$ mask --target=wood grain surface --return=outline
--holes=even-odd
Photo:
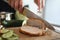
[[[53,31],[48,29],[48,30],[45,35],[41,36],[31,36],[20,33],[19,30],[20,27],[12,27],[14,28],[9,28],[7,29],[14,30],[15,33],[19,35],[20,39],[18,40],[60,40],[60,34],[57,34],[59,33],[53,32]]]

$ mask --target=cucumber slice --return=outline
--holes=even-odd
[[[18,35],[14,33],[13,36],[12,36],[6,39],[9,40],[19,40],[19,39]]]
[[[3,38],[8,38],[12,36],[13,35],[13,31],[11,29],[10,31],[2,35]]]
[[[11,36],[13,37],[11,37],[6,40],[19,40],[19,38],[17,37]]]
[[[2,40],[1,36],[0,39],[1,40]]]
[[[19,37],[18,36],[18,35],[14,33],[13,36]]]
[[[5,29],[2,29],[1,31],[2,33],[6,33],[10,30]]]

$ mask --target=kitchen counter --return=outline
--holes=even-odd
[[[53,32],[53,31],[48,29],[47,33],[43,36],[30,36],[20,33],[19,30],[20,27],[15,27],[17,28],[12,27],[14,28],[8,28],[8,29],[14,30],[15,33],[19,35],[20,39],[21,40],[60,40],[60,34],[59,34],[55,32]]]

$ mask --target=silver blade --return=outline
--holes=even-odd
[[[55,32],[60,34],[60,25],[53,25],[49,23],[46,21],[46,20],[42,19],[41,18],[42,22],[43,20],[46,25],[46,27]]]
[[[58,30],[53,27],[55,26],[53,26],[45,20],[36,14],[34,13],[30,10],[26,8],[24,10],[26,11],[23,13],[26,13],[26,16],[29,18],[36,18],[41,20],[42,21],[43,21],[47,28],[48,28],[58,33],[60,33],[60,32],[56,31]]]
[[[55,32],[60,34],[60,25],[53,25],[49,23],[46,21],[46,20],[42,19],[41,18],[42,22],[43,20],[46,25],[46,27]]]
[[[53,26],[55,30],[54,31],[60,34],[60,26],[54,26],[56,25]]]
[[[38,20],[39,18],[42,22],[43,20],[43,22],[46,26],[48,28],[54,31],[55,31],[55,29],[52,25],[42,18],[36,15],[35,15]]]

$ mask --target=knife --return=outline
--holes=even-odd
[[[35,16],[42,21],[43,21],[44,25],[45,24],[47,28],[55,32],[60,34],[60,25],[51,24],[44,19],[38,16]]]
[[[47,28],[55,32],[60,34],[60,25],[51,24],[49,23],[45,20],[44,19],[37,16],[37,18],[43,21]]]
[[[39,19],[45,24],[47,28],[55,32],[60,33],[60,30],[58,30],[58,27],[54,27],[58,25],[53,25],[48,22],[43,18],[41,18],[38,14],[37,16],[38,12],[37,14],[33,12],[27,8],[25,8],[23,13],[29,18],[35,18]],[[56,28],[57,28],[57,29],[56,30]]]

